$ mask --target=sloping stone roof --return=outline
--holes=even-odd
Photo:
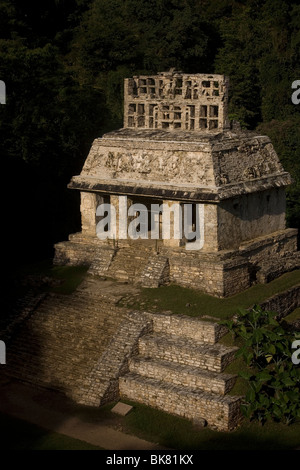
[[[207,201],[218,201],[243,194],[261,191],[275,187],[284,187],[292,182],[290,175],[284,170],[269,138],[252,132],[234,132],[230,130],[223,132],[218,131],[207,133],[183,131],[143,130],[123,128],[106,134],[101,138],[95,139],[80,175],[72,177],[69,188],[107,193],[148,196],[164,199]]]

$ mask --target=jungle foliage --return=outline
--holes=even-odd
[[[262,310],[258,305],[249,310],[241,310],[233,320],[229,320],[224,323],[235,336],[241,340],[242,345],[235,356],[244,358],[247,369],[238,373],[248,384],[248,389],[242,405],[242,411],[248,419],[258,421],[262,424],[269,420],[290,424],[300,418],[300,370],[298,365],[292,360],[293,342],[300,337],[298,332],[288,332],[276,317],[276,313]]]
[[[78,195],[66,189],[70,176],[79,173],[93,139],[112,129],[122,126],[123,78],[142,73],[155,73],[173,68],[190,73],[224,73],[230,77],[230,117],[239,120],[243,127],[262,131],[271,137],[283,165],[293,175],[294,183],[288,190],[288,225],[300,228],[300,105],[291,103],[292,81],[300,79],[300,5],[296,0],[125,0],[47,0],[37,3],[32,0],[2,0],[0,6],[0,79],[5,81],[7,89],[7,105],[0,105],[0,150],[5,169],[3,173],[5,182],[15,196],[15,212],[10,207],[5,217],[7,225],[12,228],[9,242],[15,244],[14,257],[40,256],[56,242],[79,228]]]

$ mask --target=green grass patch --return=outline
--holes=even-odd
[[[88,269],[88,266],[57,266],[53,265],[52,260],[47,259],[33,264],[22,266],[16,271],[15,275],[16,279],[22,280],[20,287],[22,290],[22,284],[27,281],[28,285],[36,289],[36,290],[49,291],[62,294],[71,294],[80,284],[84,278]],[[53,284],[47,282],[47,278],[54,280]],[[29,289],[27,285],[25,289]]]
[[[0,414],[1,430],[1,446],[2,450],[101,450],[101,448],[80,440],[69,437],[40,427],[22,420],[4,414]]]
[[[231,297],[222,299],[211,296],[198,291],[175,285],[165,286],[153,289],[147,288],[142,289],[140,296],[135,299],[131,299],[126,304],[127,307],[140,310],[157,311],[168,311],[174,314],[183,314],[191,316],[198,316],[207,315],[216,317],[222,319],[227,319],[233,315],[239,308],[247,308],[260,303],[272,296],[286,290],[300,283],[300,270],[296,270],[285,274],[268,284],[258,284],[253,286],[247,290]]]
[[[63,294],[70,294],[75,291],[80,284],[83,280],[89,267],[83,266],[54,266],[51,271],[51,275],[56,279],[63,282],[59,286],[51,288],[52,292]]]
[[[291,323],[299,319],[300,317],[300,307],[296,309],[291,313],[292,314],[287,315],[284,319],[286,322]]]
[[[243,371],[244,372],[251,372],[251,369],[247,367],[243,359],[241,358],[237,358],[227,366],[224,372],[230,374],[237,375],[237,379],[235,384],[228,394],[235,396],[242,396],[246,394],[248,387],[248,382],[243,378],[238,376],[239,372]],[[231,332],[229,332],[219,340],[219,343],[229,347],[233,346],[242,347],[242,340],[239,338],[234,338]]]
[[[300,446],[300,423],[295,423],[289,426],[270,422],[262,426],[255,423],[244,423],[236,430],[232,432],[219,432],[206,428],[200,429],[196,429],[192,422],[143,405],[131,402],[125,401],[135,407],[124,419],[128,432],[133,433],[140,437],[153,442],[157,442],[162,446],[174,449],[197,450],[289,450],[294,449]]]

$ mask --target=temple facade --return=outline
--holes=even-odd
[[[228,118],[228,78],[222,75],[192,74],[171,71],[152,76],[137,76],[124,81],[124,128],[106,134],[94,140],[80,175],[73,176],[68,187],[81,192],[81,232],[70,235],[68,241],[58,243],[55,247],[54,264],[88,265],[91,274],[137,283],[146,287],[155,287],[172,283],[201,290],[215,296],[224,297],[236,294],[257,282],[266,282],[288,269],[292,269],[293,259],[299,259],[297,252],[297,230],[285,228],[285,187],[291,183],[291,177],[283,168],[269,138],[249,131],[242,131],[237,123],[231,123]],[[168,219],[168,236],[164,236],[164,225]]]

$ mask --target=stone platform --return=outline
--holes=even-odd
[[[239,410],[240,398],[227,395],[235,381],[235,377],[223,371],[234,358],[235,348],[228,348],[218,342],[227,330],[216,322],[200,320],[182,315],[175,316],[128,310],[117,305],[121,297],[137,292],[137,288],[123,283],[104,281],[88,276],[72,295],[47,294],[32,306],[30,314],[24,317],[23,313],[7,344],[7,363],[5,367],[6,375],[38,387],[56,390],[78,403],[90,406],[99,406],[125,397],[191,419],[203,419],[213,428],[224,430],[234,429],[238,424],[240,417]]]
[[[162,240],[119,240],[117,243],[102,241],[95,236],[84,235],[81,233],[70,235],[69,241],[58,243],[55,247],[55,254],[54,263],[65,265],[87,265],[91,274],[139,284],[145,287],[157,287],[170,283],[201,290],[209,294],[219,297],[226,297],[231,296],[248,288],[255,282],[267,282],[287,272],[299,267],[299,258],[296,251],[297,247],[297,229],[285,229],[269,235],[259,237],[248,242],[241,243],[238,249],[213,252],[200,251],[189,251],[182,247],[170,247],[163,245]],[[272,274],[268,274],[271,268]]]
[[[234,429],[240,421],[240,397],[232,396],[231,391],[237,377],[227,372],[227,366],[233,361],[236,348],[224,346],[221,340],[227,329],[211,317],[206,319],[165,313],[154,313],[130,310],[119,306],[119,301],[130,296],[139,295],[140,287],[124,282],[101,280],[94,276],[87,276],[74,293],[70,295],[47,294],[28,299],[28,309],[21,308],[19,317],[6,328],[7,354],[6,375],[40,388],[55,389],[77,403],[96,407],[125,398],[200,422],[206,422],[209,427],[223,431]],[[264,307],[268,309],[278,309],[284,316],[299,306],[299,285],[266,301]]]

